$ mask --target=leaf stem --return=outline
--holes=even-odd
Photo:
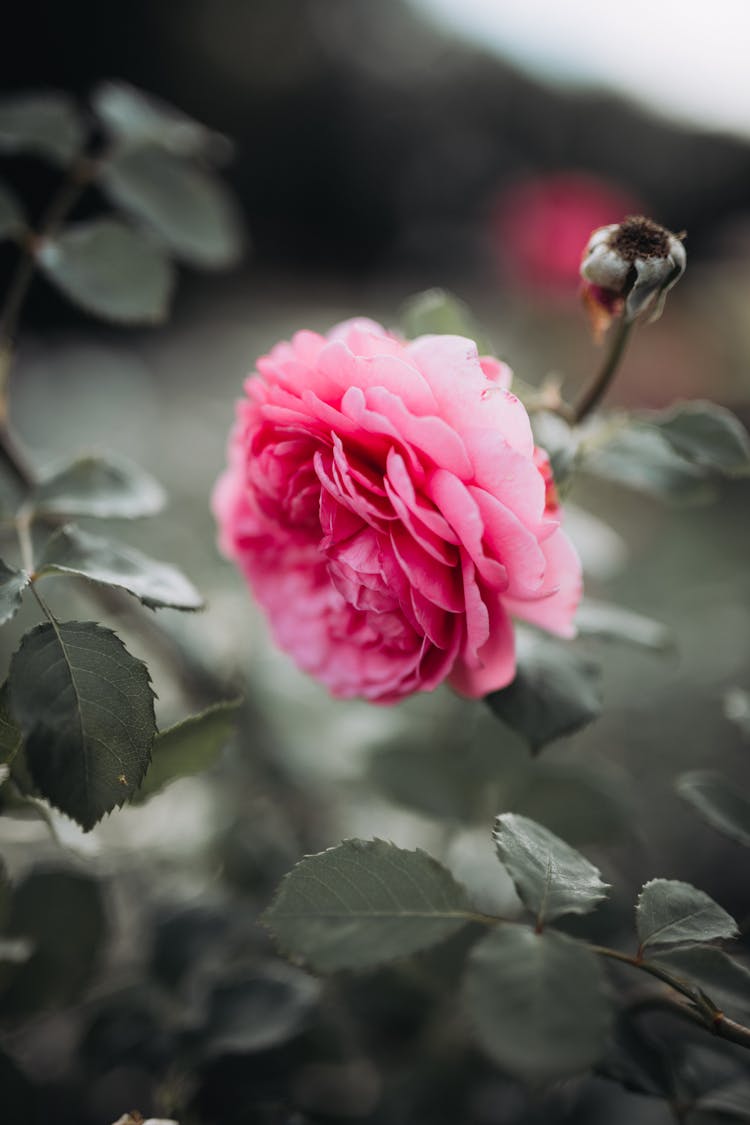
[[[634,322],[624,316],[619,321],[611,340],[609,350],[602,365],[571,410],[570,419],[573,425],[580,424],[597,405],[606,392],[616,373],[625,350]]]

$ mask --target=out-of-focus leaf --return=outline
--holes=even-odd
[[[125,150],[102,168],[102,183],[112,201],[140,220],[144,220],[175,255],[187,263],[206,268],[226,267],[237,261],[242,249],[242,227],[234,203],[219,178],[154,144]]]
[[[579,436],[566,421],[558,415],[546,410],[534,411],[531,417],[536,444],[548,454],[555,484],[560,491],[564,489],[575,466],[578,456]]]
[[[33,1012],[47,1007],[66,1003],[76,998],[93,973],[106,933],[106,915],[101,888],[97,880],[84,874],[60,870],[39,870],[31,873],[14,890],[11,898],[7,935],[30,940],[33,951],[27,962],[16,969],[0,1001],[4,1011],[16,1014]]]
[[[75,104],[64,94],[45,92],[31,92],[4,98],[0,101],[0,152],[12,153],[26,152],[46,158],[59,165],[64,166],[71,162],[82,149],[85,141],[85,131]]]
[[[115,138],[129,145],[156,144],[173,153],[188,157],[204,156],[218,160],[227,159],[231,154],[231,144],[227,138],[192,119],[173,106],[122,81],[106,81],[99,84],[92,93],[91,100],[94,111],[109,133]]]
[[[693,1105],[690,1116],[695,1125],[710,1125],[734,1121],[750,1121],[750,1080],[741,1077],[700,1097]]]
[[[401,326],[406,337],[411,339],[424,335],[441,334],[456,335],[466,337],[476,343],[480,355],[493,354],[493,350],[467,304],[448,291],[438,288],[432,288],[411,296],[402,306],[400,318]]]
[[[142,469],[123,458],[86,456],[74,460],[43,480],[36,489],[31,500],[34,510],[43,515],[109,518],[133,518],[155,514],[161,510],[165,502],[165,494],[160,484]]]
[[[726,692],[724,700],[724,712],[726,717],[737,726],[745,737],[750,738],[750,693],[734,686]]]
[[[280,962],[269,962],[258,965],[255,971],[235,974],[221,981],[213,990],[209,999],[208,1012],[201,1034],[201,1052],[206,1055],[241,1054],[268,1050],[290,1040],[303,1029],[320,996],[320,985],[314,978],[298,969]]]
[[[705,821],[720,832],[739,843],[750,847],[750,802],[739,790],[720,774],[715,771],[704,770],[686,773],[679,777],[677,783],[677,792],[697,810]]]
[[[92,622],[43,623],[26,634],[13,658],[9,677],[10,709],[25,734],[25,759],[33,782],[43,796],[87,830],[112,809],[122,804],[139,787],[149,763],[155,731],[153,694],[146,665],[130,655],[116,634]]]
[[[595,719],[601,712],[600,669],[594,662],[576,652],[572,647],[540,635],[519,637],[517,671],[515,679],[507,687],[488,695],[485,700],[495,715],[525,739],[534,753],[553,740],[576,731]]]
[[[471,909],[464,888],[456,882],[451,873],[423,851],[409,851],[380,840],[348,840],[324,852],[303,858],[283,880],[264,920],[286,954],[304,958],[313,969],[323,972],[371,967],[421,951],[459,931],[470,918]]]
[[[42,272],[72,301],[91,314],[120,323],[151,323],[163,321],[167,315],[174,284],[174,269],[164,252],[144,235],[117,220],[105,218],[68,226],[55,237],[43,240],[37,252],[37,261]]]
[[[550,757],[536,762],[510,791],[511,795],[506,806],[546,826],[574,846],[632,838],[638,824],[637,801],[626,776],[604,762],[593,763],[561,762]]]
[[[8,684],[6,680],[0,689],[0,763],[7,764],[12,763],[22,744],[22,732],[10,713],[8,698]]]
[[[730,476],[750,474],[750,435],[737,417],[726,408],[707,401],[696,400],[682,403],[663,412],[648,416],[648,423],[657,428],[679,455],[703,467]]]
[[[29,584],[29,576],[25,571],[13,569],[0,560],[0,626],[12,618],[21,606],[23,592]]]
[[[25,217],[22,207],[8,187],[0,180],[0,241],[13,237],[25,228]]]
[[[505,1072],[532,1085],[555,1081],[578,1073],[593,1065],[605,1050],[612,1015],[599,965],[594,954],[576,941],[550,930],[538,935],[529,928],[506,923],[482,939],[470,953],[465,984],[465,1004],[479,1044]]]
[[[83,531],[72,524],[56,531],[47,544],[37,566],[37,576],[52,575],[68,575],[82,577],[95,582],[120,588],[134,595],[149,608],[168,607],[184,610],[198,610],[204,603],[198,591],[178,569],[166,563],[155,560],[135,549]]]
[[[663,950],[654,956],[654,963],[662,965],[672,974],[698,986],[729,1015],[744,1022],[750,1017],[750,969],[718,948],[708,945],[697,945],[678,949]]]
[[[607,885],[601,879],[598,869],[582,855],[543,826],[523,816],[507,812],[496,818],[493,837],[500,859],[510,874],[519,896],[524,904],[535,916],[539,925],[568,913],[584,914],[590,912],[607,894]]]
[[[706,893],[687,883],[675,880],[654,879],[644,885],[639,895],[636,907],[636,922],[639,941],[642,949],[652,945],[705,942],[718,938],[734,938],[739,934],[734,919]]]
[[[176,779],[204,771],[214,764],[233,732],[241,701],[236,700],[216,704],[188,718],[157,734],[153,746],[151,763],[141,786],[132,799],[132,803],[142,803]]]
[[[597,1073],[620,1084],[626,1089],[634,1092],[672,1100],[675,1095],[675,1066],[663,1044],[651,1037],[631,1013],[626,1010],[617,1014],[609,1049],[597,1066]]]
[[[644,648],[663,652],[672,646],[672,638],[667,627],[652,619],[619,606],[586,598],[579,605],[576,615],[576,625],[580,634],[609,640],[622,641]]]
[[[703,470],[677,453],[665,436],[656,427],[631,421],[627,426],[619,428],[608,443],[585,455],[583,465],[586,471],[669,502],[684,505],[709,501],[715,494],[714,488]]]

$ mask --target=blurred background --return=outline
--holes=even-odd
[[[70,988],[31,987],[32,972],[0,994],[0,1085],[9,1092],[9,1121],[106,1125],[127,1109],[179,1114],[182,1125],[348,1121],[480,1125],[671,1121],[665,1105],[596,1078],[541,1096],[503,1078],[469,1046],[452,998],[438,995],[437,982],[454,984],[460,951],[448,947],[415,971],[409,966],[324,988],[276,958],[256,921],[280,877],[301,856],[351,835],[380,836],[442,855],[488,910],[518,908],[488,839],[493,814],[510,807],[542,821],[598,861],[618,892],[599,923],[602,939],[628,944],[632,897],[654,875],[692,880],[741,919],[750,915],[741,851],[702,826],[672,793],[678,771],[712,764],[747,784],[747,751],[741,728],[750,653],[748,490],[743,481],[726,484],[716,505],[681,511],[601,482],[577,481],[571,497],[570,530],[585,561],[588,592],[653,616],[671,627],[676,644],[666,655],[598,645],[605,672],[605,716],[581,735],[554,745],[537,762],[478,705],[465,706],[445,690],[391,709],[332,702],[273,649],[240,579],[216,552],[208,501],[243,378],[258,355],[302,326],[319,330],[361,313],[395,325],[403,299],[425,286],[446,286],[469,303],[502,357],[532,385],[556,372],[571,395],[599,361],[578,300],[579,255],[592,228],[640,212],[687,236],[688,270],[658,323],[638,331],[609,401],[629,406],[662,407],[682,397],[711,397],[750,421],[750,89],[745,70],[750,10],[743,0],[604,6],[587,2],[502,4],[486,0],[130,0],[128,5],[74,2],[19,5],[0,76],[5,93],[52,87],[85,99],[97,81],[117,77],[155,94],[232,139],[235,156],[222,173],[236,195],[247,230],[247,251],[234,269],[217,273],[183,271],[168,326],[128,332],[92,322],[39,280],[28,303],[12,385],[13,421],[40,466],[90,446],[122,452],[155,472],[171,493],[166,515],[126,529],[129,541],[184,568],[209,599],[208,612],[188,619],[166,610],[158,616],[195,674],[187,691],[167,652],[153,653],[125,619],[116,626],[153,669],[161,724],[239,689],[247,701],[236,740],[209,776],[181,780],[145,806],[116,813],[87,837],[55,816],[56,840],[38,819],[1,819],[0,846],[15,880],[26,882],[32,930],[73,934],[45,949],[47,980],[66,978]],[[0,172],[37,214],[60,174],[35,159],[1,157]],[[86,888],[74,919],[44,890],[47,871],[64,871]],[[3,661],[35,618],[28,606],[4,638]],[[66,588],[58,594],[61,615],[92,615]],[[75,214],[97,214],[103,202],[92,189]],[[14,252],[2,246],[0,268],[7,277]]]

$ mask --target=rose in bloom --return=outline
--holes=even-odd
[[[510,371],[495,359],[478,357],[475,343],[459,336],[428,336],[406,343],[369,320],[355,320],[337,326],[326,337],[303,330],[258,361],[257,370],[247,381],[229,446],[229,464],[212,498],[223,552],[237,562],[270,622],[276,642],[335,695],[391,703],[420,690],[432,690],[447,678],[459,693],[476,698],[508,684],[515,675],[513,616],[568,637],[581,588],[580,563],[559,522],[559,511],[547,456],[535,447],[527,412],[508,388]]]

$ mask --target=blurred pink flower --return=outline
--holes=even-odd
[[[257,372],[247,380],[229,445],[229,467],[217,483],[212,501],[223,551],[238,564],[267,615],[276,642],[335,695],[389,703],[448,680],[459,692],[474,698],[507,685],[516,674],[512,615],[568,637],[581,588],[580,563],[559,524],[559,511],[546,455],[534,446],[527,412],[508,388],[510,370],[495,359],[478,357],[475,343],[458,336],[428,336],[406,343],[364,318],[339,325],[325,337],[303,330],[258,361]]]
[[[512,183],[496,200],[491,219],[494,240],[501,265],[513,282],[541,292],[548,296],[571,294],[577,292],[582,251],[593,229],[620,220],[623,214],[640,212],[642,206],[635,197],[618,185],[582,172],[566,171]]]

